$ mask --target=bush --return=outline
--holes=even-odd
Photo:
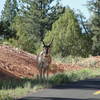
[[[76,16],[73,10],[69,8],[66,8],[65,13],[60,16],[60,17],[54,24],[53,22],[52,29],[52,30],[48,32],[47,33],[45,36],[45,41],[49,42],[54,36],[53,47],[52,52],[55,56],[56,55],[60,53],[62,57],[65,57],[71,55],[75,56],[79,56],[86,57],[88,54],[87,47],[82,34],[81,35],[81,30]]]
[[[61,55],[56,55],[55,57],[54,55],[54,60],[58,62],[70,64],[75,64],[81,60],[85,59],[81,57],[76,57],[69,55],[71,56],[63,57],[59,56]]]
[[[72,82],[80,80],[86,79],[90,77],[91,77],[92,73],[91,75],[91,70],[87,69],[83,69],[85,70],[75,71],[69,73],[69,72],[64,73],[60,73],[56,74],[50,78],[49,82],[53,85],[58,85],[65,84],[69,82]]]
[[[0,100],[14,100],[12,97],[6,94],[0,94]]]

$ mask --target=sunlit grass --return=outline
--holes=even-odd
[[[17,80],[1,81],[0,84],[0,89],[1,87],[0,94],[0,100],[13,100],[17,98],[19,98],[25,96],[31,92],[36,92],[37,90],[45,88],[50,87],[57,85],[61,85],[71,82],[73,82],[86,79],[93,78],[97,76],[100,76],[100,68],[87,68],[80,70],[76,71],[72,71],[68,72],[58,73],[50,77],[48,83],[49,81],[48,85],[48,87],[46,83],[39,84],[39,80],[25,79],[19,81]]]

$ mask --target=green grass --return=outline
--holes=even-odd
[[[94,76],[90,73],[92,73],[92,70],[88,69],[84,69],[84,70],[77,71],[67,72],[62,73],[58,73],[52,76],[49,81],[50,81],[51,84],[56,85],[60,85],[65,84],[71,82],[82,80],[92,77]]]
[[[33,79],[35,80],[29,79],[23,79],[19,80],[6,80],[0,81],[0,100],[14,100],[16,98],[22,97],[31,92],[34,92],[40,89],[46,88],[48,86],[45,84],[39,84],[39,80]],[[79,71],[63,72],[65,73],[58,73],[54,75],[49,78],[49,83],[48,83],[50,87],[53,86],[57,85],[61,85],[71,82],[73,82],[86,79],[91,78],[93,78],[97,76],[100,76],[100,71],[99,73],[100,68],[98,69],[99,68],[91,69],[87,68]]]
[[[45,88],[44,85],[39,85],[38,82],[39,84],[38,80],[33,79],[35,80],[29,79],[22,79],[20,80],[4,80],[0,81],[0,100],[14,100],[16,98],[22,97],[31,92],[34,92],[38,90],[39,89]]]
[[[86,68],[78,71],[66,72],[62,73],[58,73],[52,76],[49,81],[53,86],[56,85],[61,85],[71,82],[80,81],[78,80],[83,80],[91,78],[96,78],[94,77],[100,76],[100,68],[94,68],[96,69],[92,68]]]
[[[5,100],[5,97],[8,98],[7,100],[12,100],[19,97],[25,96],[28,92],[28,91],[31,92],[33,90],[28,88],[24,88],[18,87],[20,88],[12,89],[6,89],[8,90],[5,89],[1,90],[0,93],[0,100],[4,100]],[[3,99],[1,99],[1,98],[2,98]]]
[[[57,55],[53,57],[53,60],[60,63],[73,64],[75,64],[81,60],[85,59],[81,57],[76,57],[69,55],[71,56],[63,57],[59,56],[61,55]]]
[[[91,68],[93,69],[90,68],[91,71],[92,69],[92,73],[91,73],[93,77],[98,77],[99,76],[100,78],[100,67],[96,68]]]

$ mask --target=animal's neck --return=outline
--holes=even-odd
[[[41,54],[46,57],[50,56],[50,53],[46,54],[46,52],[44,51],[42,51]]]

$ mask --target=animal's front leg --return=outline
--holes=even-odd
[[[47,78],[47,88],[48,86],[49,78],[48,80],[49,76],[49,69],[47,67],[47,74],[46,72],[47,76],[46,74]]]
[[[40,69],[39,72],[39,80],[41,84],[42,81],[42,69]]]
[[[46,69],[44,67],[43,72],[43,78],[44,84],[46,81],[46,76],[45,78]]]

